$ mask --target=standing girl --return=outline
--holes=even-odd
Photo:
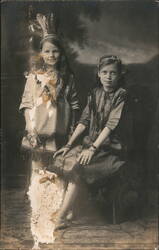
[[[31,201],[32,212],[31,223],[31,228],[34,239],[37,242],[50,243],[54,241],[53,231],[54,227],[54,223],[50,220],[52,212],[56,213],[60,206],[63,199],[64,191],[65,187],[64,182],[58,179],[56,174],[45,171],[54,152],[61,146],[65,144],[68,136],[75,124],[77,112],[79,109],[79,104],[73,76],[68,65],[64,51],[57,36],[53,27],[53,14],[49,15],[46,17],[40,14],[38,14],[35,21],[30,24],[30,28],[33,32],[37,30],[42,32],[42,38],[40,44],[40,50],[38,54],[34,55],[34,61],[28,74],[20,108],[24,113],[26,124],[26,134],[23,139],[22,143],[23,147],[31,149],[32,155],[32,170],[29,190],[28,194]]]
[[[117,129],[121,116],[126,96],[126,91],[122,87],[123,81],[122,72],[123,72],[121,60],[116,56],[104,56],[99,60],[98,69],[98,79],[99,87],[93,90],[91,94],[88,97],[88,102],[82,114],[77,127],[66,145],[54,154],[55,162],[52,168],[54,169],[55,164],[57,164],[58,160],[61,156],[56,156],[61,153],[65,160],[65,165],[63,165],[63,175],[67,176],[69,182],[66,194],[61,208],[58,217],[56,228],[58,230],[68,226],[67,222],[65,219],[68,209],[72,206],[78,192],[79,184],[81,179],[88,183],[92,183],[100,179],[110,176],[121,168],[124,164],[124,160],[121,159],[121,152],[124,146],[121,140],[120,134],[117,134]],[[76,140],[87,128],[87,134],[84,138],[82,145],[73,147],[73,145]],[[72,159],[72,166],[70,166],[70,159]],[[72,157],[74,153],[74,162]]]

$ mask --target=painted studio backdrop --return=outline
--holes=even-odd
[[[158,12],[157,1],[80,1],[37,1],[32,2],[20,1],[5,1],[1,4],[2,10],[2,22],[1,26],[2,34],[2,40],[1,44],[2,50],[2,70],[1,77],[2,81],[1,85],[2,91],[2,124],[3,128],[2,137],[2,190],[19,188],[24,189],[27,184],[28,168],[28,163],[21,152],[20,147],[25,125],[23,116],[18,111],[25,83],[24,72],[28,71],[28,52],[29,46],[28,17],[29,5],[33,8],[36,13],[41,13],[46,14],[50,11],[54,12],[57,19],[59,34],[64,43],[70,64],[76,79],[76,85],[79,95],[81,110],[83,109],[86,103],[88,93],[95,85],[96,66],[101,55],[116,55],[120,57],[126,69],[125,83],[125,88],[131,93],[133,105],[134,121],[133,135],[134,143],[134,155],[135,161],[140,161],[142,168],[141,172],[143,189],[147,191],[144,199],[148,204],[152,205],[154,201],[153,192],[157,178],[158,152],[157,146],[158,142],[158,136],[157,131],[158,125],[158,78],[159,80],[158,71]]]
[[[157,70],[158,52],[158,30],[157,23],[158,15],[156,4],[148,1],[138,3],[134,1],[120,2],[98,2],[94,1],[62,2],[58,1],[56,2],[36,2],[32,4],[36,11],[46,13],[52,10],[59,19],[59,29],[65,40],[71,66],[75,74],[77,86],[82,107],[85,106],[87,93],[94,84],[95,68],[98,61],[99,57],[105,54],[114,54],[119,56],[127,67],[128,71],[126,78],[127,87],[134,85],[138,89],[135,91],[140,91],[144,90],[147,93],[142,93],[142,97],[147,94],[144,105],[148,104],[147,98],[149,98],[152,106],[151,119],[147,121],[150,125],[154,125],[155,108],[158,94],[157,89],[158,74]],[[2,4],[2,74],[3,106],[2,104],[3,114],[2,120],[4,127],[4,171],[6,176],[19,175],[24,174],[25,169],[18,164],[20,140],[24,127],[24,118],[19,114],[18,109],[25,82],[24,73],[27,69],[28,57],[28,10],[31,3],[21,2],[7,2]],[[144,132],[145,124],[139,133],[144,133],[144,138],[149,136],[150,131]],[[7,181],[3,180],[6,184],[11,185]],[[149,150],[153,150],[152,144]],[[157,139],[155,134],[153,140]],[[18,177],[15,183],[18,184]],[[154,167],[153,163],[150,167]]]

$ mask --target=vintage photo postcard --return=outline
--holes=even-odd
[[[44,1],[2,0],[1,5],[1,117],[2,124],[1,161],[1,250],[47,249],[62,250],[131,250],[159,250],[158,237],[158,194],[157,183],[159,179],[158,167],[159,163],[159,94],[158,90],[159,70],[158,64],[159,54],[159,49],[158,45],[159,37],[158,17],[159,1],[143,0],[139,1],[135,0],[52,0]]]

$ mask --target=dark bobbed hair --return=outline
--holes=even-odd
[[[106,56],[102,56],[99,60],[98,67],[98,71],[100,71],[102,67],[103,67],[107,65],[113,64],[117,65],[118,70],[121,74],[122,70],[122,63],[120,58],[116,56],[112,55],[104,55]]]

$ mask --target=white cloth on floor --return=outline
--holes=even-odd
[[[55,182],[51,181],[51,177],[54,175],[51,172],[47,171],[44,174],[44,171],[39,171],[38,173],[34,174],[33,178],[31,178],[31,183],[29,188],[28,195],[30,200],[32,212],[31,215],[31,230],[34,240],[34,241],[38,246],[38,243],[53,243],[55,240],[54,232],[55,224],[56,223],[51,220],[53,214],[57,212],[61,206],[63,200],[65,189],[64,184],[65,183],[61,180],[54,174],[55,178]],[[44,182],[40,183],[41,178],[46,177],[47,175],[48,179]],[[54,216],[55,217],[58,215]]]

